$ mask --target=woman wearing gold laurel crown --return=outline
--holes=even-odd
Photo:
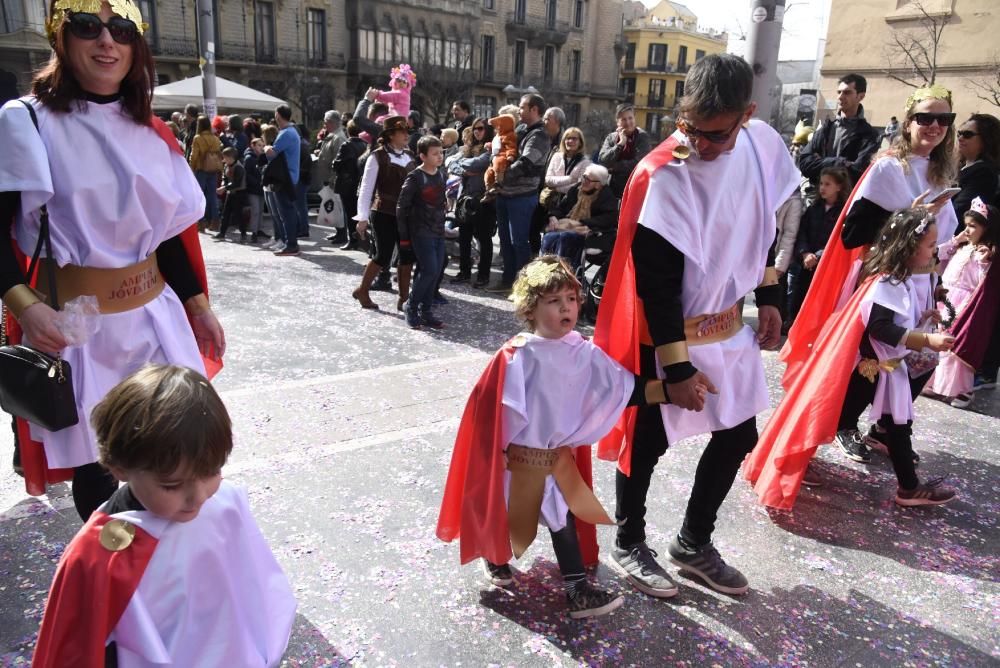
[[[0,109],[0,140],[16,158],[0,169],[0,291],[8,313],[7,324],[15,338],[23,332],[24,343],[50,354],[59,353],[70,366],[79,423],[54,433],[19,420],[17,427],[20,459],[29,494],[43,494],[47,483],[71,478],[77,511],[84,520],[112,494],[118,483],[99,464],[89,413],[111,387],[148,362],[171,363],[210,373],[218,370],[225,344],[223,330],[208,304],[202,257],[186,230],[201,217],[205,200],[175,143],[167,143],[151,107],[155,71],[139,7],[131,0],[51,0],[47,28],[53,52],[49,62],[34,77],[31,97],[10,101]],[[87,340],[68,348],[60,314],[52,308],[90,294],[98,299],[100,329]],[[49,291],[46,266],[41,268],[36,292],[25,276],[24,255],[31,256],[40,237],[43,214],[48,216],[58,304],[42,301]]]

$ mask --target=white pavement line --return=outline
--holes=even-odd
[[[447,358],[439,358],[397,365],[383,366],[374,368],[300,380],[286,381],[269,387],[276,390],[304,388],[347,380],[372,377],[388,373],[392,373],[417,370],[452,364],[460,364],[478,360],[484,360],[490,358],[486,353],[478,352]],[[254,386],[223,391],[219,393],[223,398],[251,396],[259,394],[260,386]]]
[[[412,439],[442,433],[456,429],[460,422],[460,418],[450,418],[419,426],[384,432],[377,434],[330,443],[303,451],[290,451],[269,457],[257,458],[251,461],[231,465],[224,467],[224,476],[229,477],[235,475],[242,475],[265,469],[272,470],[276,463],[291,464],[315,461],[317,457],[351,451],[402,440]]]

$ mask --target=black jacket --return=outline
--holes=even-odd
[[[802,216],[795,243],[794,261],[801,264],[803,256],[807,253],[821,255],[843,208],[844,204],[836,204],[826,211],[825,202],[821,199],[816,201],[806,209]]]
[[[987,204],[994,204],[998,193],[998,168],[993,164],[983,161],[977,161],[962,168],[959,174],[959,186],[962,190],[952,201],[960,224],[969,209],[974,198],[979,197]]]
[[[609,186],[604,186],[600,191],[591,205],[591,217],[579,222],[594,231],[606,231],[617,227],[619,208],[619,202],[613,191]],[[579,184],[572,187],[562,199],[556,209],[553,215],[558,218],[564,218],[568,216],[577,203],[580,188]]]
[[[248,148],[243,155],[243,163],[246,173],[246,193],[253,195],[263,195],[263,188],[261,172],[263,167],[266,162],[266,158],[262,160],[251,148]]]
[[[361,172],[359,166],[359,158],[368,150],[368,144],[359,137],[350,137],[340,148],[332,164],[337,177],[335,185],[335,192],[343,197],[357,197],[357,190],[361,177]]]
[[[798,158],[798,165],[804,177],[808,178],[814,186],[818,184],[822,170],[829,167],[845,167],[855,184],[867,168],[879,147],[880,141],[879,135],[863,116],[863,107],[859,107],[858,115],[852,118],[839,118],[846,131],[839,153],[833,150],[837,118],[828,119],[816,130],[808,144],[801,151]]]

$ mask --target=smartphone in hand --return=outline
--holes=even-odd
[[[961,190],[959,187],[953,187],[951,188],[946,188],[931,199],[931,203],[934,204],[947,201],[956,196]]]

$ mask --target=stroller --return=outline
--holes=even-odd
[[[587,236],[577,266],[575,276],[580,283],[583,302],[581,309],[581,319],[592,324],[596,324],[597,315],[617,234],[617,229],[613,229],[602,232],[594,232]]]

